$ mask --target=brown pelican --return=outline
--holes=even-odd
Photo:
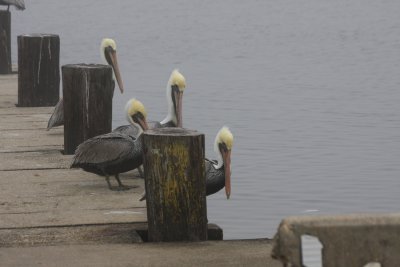
[[[233,136],[229,129],[225,126],[221,128],[216,137],[214,145],[214,149],[217,154],[219,159],[216,161],[211,161],[206,159],[205,163],[206,171],[206,195],[210,195],[215,193],[225,187],[226,196],[229,199],[231,192],[231,172],[230,168],[231,162],[231,151],[233,143]]]
[[[220,130],[217,134],[214,145],[214,149],[220,159],[214,160],[205,159],[206,179],[206,196],[216,193],[225,187],[227,199],[229,199],[231,192],[231,171],[230,167],[231,163],[231,151],[233,143],[233,136],[231,132],[228,128],[224,126]],[[145,200],[147,194],[143,193],[139,201]]]
[[[10,5],[14,5],[16,8],[16,9],[20,10],[24,10],[25,9],[25,5],[24,0],[0,0],[0,5],[6,5],[8,6],[7,11],[9,11]]]
[[[182,99],[183,93],[186,87],[186,82],[184,77],[178,70],[174,70],[171,75],[168,81],[166,90],[167,94],[168,109],[168,113],[165,119],[160,122],[156,122],[152,124],[150,128],[171,127],[182,127]],[[113,130],[113,132],[117,132],[129,135],[134,137],[138,137],[139,129],[134,125],[124,125],[120,126]]]
[[[114,191],[109,180],[109,175],[114,175],[119,185],[115,190],[125,190],[130,188],[123,185],[119,178],[119,173],[130,171],[142,165],[142,137],[140,136],[136,139],[130,136],[113,132],[106,134],[100,135],[87,140],[78,146],[75,152],[71,168],[81,168],[86,171],[105,176],[106,181],[110,189]],[[147,113],[142,103],[135,99],[130,99],[125,108],[128,120],[133,124],[138,124],[141,128],[141,132],[148,129],[146,119]]]
[[[113,79],[116,79],[121,92],[122,94],[124,89],[119,69],[116,53],[116,44],[114,40],[109,38],[104,38],[101,43],[100,48],[101,56],[104,62],[110,65],[113,69]],[[64,124],[64,117],[63,100],[62,97],[56,105],[54,110],[48,122],[47,130],[49,130],[53,127],[60,126]]]

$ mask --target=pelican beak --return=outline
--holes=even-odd
[[[231,190],[231,167],[230,169],[231,161],[231,150],[224,150],[226,151],[222,151],[222,155],[224,164],[225,180],[225,190],[227,198],[228,199],[230,198]]]
[[[138,118],[139,125],[140,125],[143,130],[144,131],[148,130],[148,126],[147,122],[145,118]]]
[[[110,51],[107,51],[109,54],[111,60],[110,65],[112,66],[117,82],[120,89],[121,93],[123,93],[124,89],[120,73],[119,68],[118,62],[115,49]]]
[[[177,127],[183,128],[182,127],[182,107],[183,91],[180,91],[177,85],[172,85],[174,104],[176,117],[177,119]]]

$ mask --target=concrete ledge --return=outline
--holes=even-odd
[[[136,231],[135,224],[106,224],[104,225],[88,225],[57,227],[26,228],[6,229],[0,229],[0,248],[7,247],[27,247],[65,245],[90,244],[124,244],[139,243],[143,242],[142,239]]]
[[[240,267],[247,266],[256,267],[260,266],[277,267],[281,266],[279,262],[271,259],[269,255],[271,250],[271,241],[267,239],[261,239],[259,240],[227,241],[185,242],[157,243],[109,244],[62,245],[53,246],[21,247],[14,247],[0,248],[0,252],[1,266],[27,266],[31,267],[40,266],[86,266],[106,267],[111,266],[115,267],[138,266],[164,267],[173,266],[198,266],[205,267],[236,266]]]
[[[291,217],[284,219],[280,224],[277,235],[275,237],[275,243],[272,255],[273,257],[281,260],[287,266],[293,266],[298,267],[303,266],[301,237],[305,235],[313,236],[319,239],[322,246],[322,263],[324,267],[343,266],[357,266],[362,267],[370,263],[374,262],[376,266],[398,266],[400,262],[400,214],[372,214],[370,215],[317,216]]]
[[[27,247],[63,245],[110,244],[127,244],[147,242],[148,228],[147,222],[141,223],[113,223],[103,224],[81,225],[50,226],[46,227],[12,228],[0,228],[0,248],[5,247]],[[217,241],[223,239],[223,231],[217,224],[208,224],[208,241]]]

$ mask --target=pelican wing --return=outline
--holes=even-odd
[[[138,125],[134,125],[130,124],[131,125],[123,125],[118,127],[113,130],[113,132],[128,135],[133,138],[135,138],[137,139],[142,132]],[[148,121],[149,128],[152,129],[159,128],[163,126],[159,123],[160,122],[153,121],[149,122]]]
[[[206,158],[205,160],[205,164],[206,174],[207,183],[213,183],[214,180],[219,178],[221,173],[221,171],[220,170],[215,168],[214,164],[218,164],[216,160],[210,160]]]
[[[211,160],[207,158],[205,158],[206,166],[207,167],[211,167],[213,163],[214,164],[216,165],[218,162],[217,160]]]
[[[136,142],[131,138],[129,136],[117,133],[110,133],[98,136],[97,136],[87,140],[78,146],[76,150],[73,163],[71,167],[77,167],[88,164],[100,164],[113,162],[118,161],[127,157],[134,151]]]
[[[163,124],[160,123],[156,124],[154,128],[158,128],[173,127],[177,127],[173,121],[171,121],[173,120],[169,121]]]
[[[25,9],[25,5],[24,0],[14,0],[15,4],[15,5],[17,8],[18,9],[23,10]]]
[[[52,115],[51,116],[48,122],[47,129],[48,130],[49,130],[53,127],[60,126],[64,124],[64,111],[63,104],[63,100],[62,97],[56,105]]]
[[[151,121],[149,122],[148,123],[149,129],[161,128],[162,126],[160,122],[155,121]]]
[[[24,0],[1,0],[0,3],[0,4],[2,3],[6,5],[14,5],[17,9],[22,10],[26,9],[25,8],[25,5]]]
[[[207,196],[215,193],[224,188],[225,184],[225,178],[224,174],[223,169],[216,169],[214,165],[215,164],[217,164],[217,161],[213,160],[205,159],[206,179],[206,194]]]
[[[122,125],[113,130],[113,132],[128,135],[132,137],[137,138],[141,132],[139,126],[135,125]]]

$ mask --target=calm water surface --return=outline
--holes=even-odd
[[[116,92],[114,99],[114,127],[125,123],[122,110],[127,99],[134,96],[146,105],[151,120],[162,120],[166,113],[165,86],[171,70],[178,67],[186,77],[188,85],[184,95],[184,126],[206,133],[206,154],[214,159],[213,141],[219,128],[227,124],[235,135],[235,141],[232,156],[232,196],[228,202],[223,191],[208,198],[208,220],[223,226],[226,239],[264,237],[273,235],[281,219],[290,215],[315,214],[332,214],[356,212],[398,212],[400,197],[400,2],[396,0],[360,0],[238,1],[186,1],[182,0],[160,1],[106,1],[100,0],[72,1],[27,1],[27,9],[23,12],[13,12],[13,61],[16,62],[16,35],[30,33],[58,33],[61,39],[61,63],[99,63],[99,42],[104,37],[112,37],[117,41],[119,60],[126,93],[122,96]]]

